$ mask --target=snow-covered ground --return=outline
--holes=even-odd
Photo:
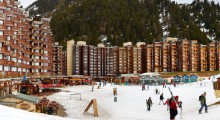
[[[49,99],[58,101],[60,103],[67,109],[66,111],[68,115],[67,118],[82,119],[112,119],[117,120],[121,119],[126,120],[169,120],[169,113],[166,109],[166,105],[159,105],[159,95],[155,95],[155,86],[150,86],[150,90],[142,91],[140,86],[112,86],[109,84],[105,87],[101,87],[101,89],[97,89],[97,85],[92,93],[91,88],[93,87],[89,86],[81,86],[67,87],[63,89],[71,92],[61,92],[53,95],[49,97]],[[220,111],[220,105],[209,107],[209,113],[204,113],[204,109],[202,114],[198,114],[198,110],[200,106],[198,99],[201,94],[205,91],[207,94],[207,103],[210,104],[214,103],[220,100],[215,97],[213,88],[211,82],[206,82],[206,86],[201,87],[199,83],[194,83],[176,87],[171,86],[171,90],[173,91],[174,95],[178,95],[180,100],[183,101],[183,119],[188,120],[208,120],[213,119],[215,120],[220,119],[220,114],[216,111]],[[83,114],[83,112],[89,103],[93,99],[97,99],[98,106],[99,116],[98,118],[93,117],[93,112],[92,106],[87,113]],[[164,93],[164,98],[169,98],[170,94],[168,88],[162,88],[162,86],[156,86],[160,91],[160,93]],[[147,111],[146,106],[146,98],[151,97],[154,103],[151,111]],[[113,89],[115,87],[117,87],[118,94],[117,97],[117,102],[114,102]],[[72,96],[70,101],[70,94],[74,93],[82,93],[82,100],[79,99],[79,96]],[[180,114],[178,114],[175,120],[180,120]]]
[[[74,119],[62,118],[63,117],[52,116],[44,114],[36,113],[28,112],[26,111],[13,108],[0,105],[0,120],[72,120]]]
[[[46,120],[87,119],[108,120],[106,119],[117,120],[169,120],[169,113],[166,109],[166,105],[159,105],[159,95],[155,95],[155,88],[159,88],[160,93],[164,93],[164,97],[166,98],[170,97],[170,92],[169,94],[168,88],[162,88],[162,86],[150,86],[149,90],[142,91],[140,86],[112,86],[109,84],[106,85],[108,86],[99,88],[98,90],[96,85],[92,93],[92,86],[75,86],[63,88],[64,92],[57,93],[47,97],[51,100],[55,100],[64,106],[68,115],[66,118],[61,118],[59,117],[36,113],[31,113],[3,106],[0,105],[0,111],[1,120]],[[200,106],[198,99],[200,94],[201,94],[205,91],[207,94],[207,103],[210,104],[214,103],[220,99],[215,98],[214,93],[213,87],[211,82],[203,83],[207,86],[200,87],[200,82],[185,85],[187,84],[175,88],[172,86],[170,87],[174,94],[174,95],[178,95],[180,100],[183,101],[183,120],[216,120],[220,119],[219,110],[220,112],[220,105],[217,105],[209,107],[209,113],[204,113],[204,109],[202,114],[198,114],[198,110]],[[93,117],[93,108],[91,107],[87,113],[83,114],[84,110],[92,99],[97,99],[99,117]],[[153,101],[152,111],[147,111],[146,104],[146,100],[149,96]],[[113,88],[117,87],[117,91],[118,93],[117,98],[117,102],[114,102]],[[74,93],[81,93],[82,97],[81,101],[79,96],[72,96],[70,101],[70,94]],[[176,117],[176,120],[180,120],[180,109],[179,113]]]

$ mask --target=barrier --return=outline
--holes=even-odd
[[[70,94],[70,99],[71,101],[71,96],[74,95],[79,95],[80,97],[80,101],[81,99],[81,93],[73,93],[75,94]]]

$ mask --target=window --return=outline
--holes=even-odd
[[[39,66],[39,63],[37,62],[34,64],[37,66]]]
[[[11,37],[9,36],[7,36],[7,40],[11,40]]]
[[[10,51],[11,50],[10,46],[7,46],[7,50]]]
[[[17,62],[17,58],[12,58],[13,63],[14,62]]]
[[[11,67],[11,71],[17,71],[17,67]]]
[[[3,65],[0,65],[0,71],[3,71]]]
[[[0,25],[4,24],[3,23],[3,20],[0,20]]]
[[[3,36],[3,31],[0,31],[0,36]]]
[[[4,66],[4,71],[10,71],[10,70],[9,66]]]
[[[3,59],[3,54],[0,54],[0,59]]]

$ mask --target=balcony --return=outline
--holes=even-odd
[[[22,3],[19,1],[14,1],[14,5],[20,5]]]

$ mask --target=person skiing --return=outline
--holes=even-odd
[[[147,109],[149,112],[152,105],[152,101],[150,96],[148,100],[146,100],[147,108]]]
[[[160,99],[159,106],[162,100],[163,105],[164,103],[163,98],[164,100],[163,94],[163,92],[160,96]]]
[[[167,111],[169,111],[169,100],[171,99],[167,98],[166,103],[165,101],[164,105],[167,105]]]
[[[157,87],[155,90],[156,94],[157,95],[159,91],[158,91]]]
[[[147,89],[145,89],[145,84],[143,84],[142,87],[142,91]]]
[[[205,113],[209,112],[208,111],[208,107],[206,103],[206,92],[204,92],[199,98],[199,99],[201,106],[199,110],[199,114],[201,114],[203,108],[205,105]]]
[[[178,113],[177,106],[179,106],[178,96],[176,96],[171,98],[170,99],[169,103],[170,107],[170,120],[175,120],[175,117]],[[174,99],[175,99],[175,100],[174,101]]]

